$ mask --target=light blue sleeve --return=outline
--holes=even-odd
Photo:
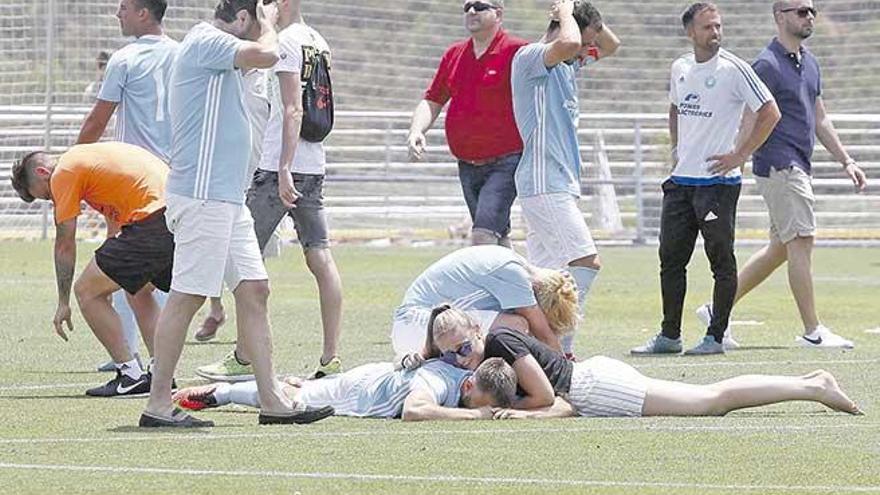
[[[548,77],[550,69],[547,68],[544,63],[544,55],[549,46],[543,43],[532,43],[519,49],[515,55],[512,64],[512,79],[515,85],[517,81],[531,81]]]
[[[483,277],[481,285],[486,290],[498,301],[502,309],[507,310],[532,306],[536,305],[537,303],[528,273],[522,265],[514,262],[510,262],[505,264]]]
[[[123,93],[127,78],[127,64],[121,55],[121,51],[117,51],[110,59],[105,70],[104,79],[99,93],[96,97],[100,100],[111,102],[118,103],[122,100]]]
[[[217,70],[230,70],[234,69],[234,60],[238,49],[242,46],[243,42],[234,36],[230,34],[222,32],[213,32],[198,40],[197,48],[198,57],[197,64],[203,68]]]

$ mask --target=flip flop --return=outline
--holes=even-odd
[[[194,336],[195,340],[201,342],[206,342],[211,340],[215,337],[218,330],[225,322],[225,315],[219,319],[209,315],[204,320],[201,326]]]

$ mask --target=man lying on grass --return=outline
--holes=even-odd
[[[490,419],[497,409],[511,407],[516,391],[516,375],[512,368],[500,358],[484,360],[473,372],[433,359],[416,370],[396,369],[393,363],[378,363],[366,364],[342,373],[315,380],[301,380],[292,376],[282,381],[284,391],[294,402],[313,407],[333,406],[336,415],[357,417],[400,418],[406,421],[439,420]],[[255,381],[231,383],[221,383],[185,388],[174,394],[173,399],[183,409],[197,410],[232,404],[259,407],[259,397]]]
[[[599,355],[576,364],[528,334],[507,329],[496,329],[484,337],[477,322],[461,311],[445,305],[435,309],[432,315],[426,347],[435,349],[444,361],[468,369],[474,369],[487,359],[501,358],[515,370],[519,391],[511,409],[496,410],[494,418],[510,418],[584,416],[591,417],[626,416],[700,416],[723,415],[734,410],[796,400],[818,402],[834,410],[857,415],[863,412],[841,389],[830,373],[820,370],[801,376],[744,375],[707,385],[698,385],[648,378],[624,362]]]

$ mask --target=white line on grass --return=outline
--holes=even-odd
[[[781,485],[749,485],[659,482],[533,478],[458,476],[444,475],[426,476],[383,474],[269,471],[154,468],[145,468],[110,466],[58,465],[0,463],[0,469],[99,473],[190,476],[219,477],[245,477],[328,480],[346,480],[366,482],[377,481],[414,482],[496,485],[529,485],[664,488],[673,488],[711,490],[750,491],[844,492],[880,492],[880,486],[858,486],[808,485],[797,486]]]
[[[633,425],[614,427],[530,428],[522,429],[505,428],[491,429],[433,430],[395,430],[383,431],[377,430],[329,432],[300,432],[244,433],[214,434],[208,432],[170,435],[150,433],[134,435],[103,437],[19,438],[0,439],[0,445],[19,444],[47,444],[102,443],[167,441],[215,441],[237,439],[327,438],[345,438],[371,436],[400,436],[411,437],[421,435],[453,435],[542,434],[566,434],[592,432],[624,432],[628,431],[683,432],[780,432],[829,430],[834,429],[879,429],[880,423],[842,423],[825,425],[732,425],[728,426],[720,425],[672,426],[652,425]]]

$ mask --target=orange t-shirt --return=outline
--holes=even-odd
[[[50,179],[50,188],[54,205],[56,225],[77,217],[81,212],[81,200],[114,222],[123,225],[139,221],[165,206],[165,183],[169,168],[162,160],[148,151],[137,146],[116,142],[75,145],[60,156]]]

